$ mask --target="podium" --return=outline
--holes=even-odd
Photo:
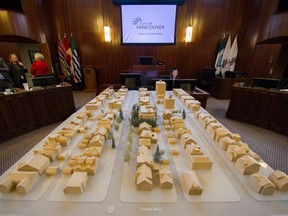
[[[81,65],[84,77],[85,83],[85,87],[84,91],[87,91],[96,92],[97,86],[96,69],[97,68],[93,65]]]

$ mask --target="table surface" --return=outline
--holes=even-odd
[[[144,192],[136,191],[134,183],[135,159],[136,151],[134,151],[134,158],[129,164],[124,161],[124,153],[126,149],[130,114],[133,104],[138,102],[138,91],[129,91],[122,107],[125,116],[125,120],[120,127],[120,131],[114,133],[116,144],[115,150],[106,144],[95,176],[89,176],[85,191],[80,195],[64,195],[63,188],[68,177],[60,174],[50,178],[42,175],[40,181],[27,196],[20,196],[15,193],[9,194],[0,194],[0,215],[129,215],[173,215],[177,214],[184,215],[233,215],[237,216],[250,215],[268,216],[273,215],[288,215],[288,193],[277,192],[270,196],[263,196],[254,192],[247,180],[247,176],[240,175],[236,169],[234,163],[227,161],[225,154],[210,138],[195,118],[195,114],[188,110],[172,92],[166,92],[166,96],[172,94],[176,101],[174,110],[185,109],[187,114],[185,123],[192,131],[192,135],[205,153],[214,163],[211,171],[200,171],[196,173],[204,185],[202,195],[187,196],[183,191],[181,179],[181,173],[189,168],[180,144],[175,146],[165,145],[167,138],[161,124],[161,132],[158,137],[159,145],[165,149],[165,156],[170,162],[169,167],[171,171],[174,184],[173,189],[163,191],[156,187],[151,192]],[[77,135],[66,150],[70,155],[79,152],[78,145],[84,135]],[[1,181],[10,171],[15,171],[20,161],[26,161],[34,155],[32,149],[0,177]],[[155,92],[151,92],[150,97],[151,104],[157,106],[158,112],[158,120],[160,121],[164,109],[163,105],[156,105]],[[85,110],[84,107],[72,115],[50,134],[55,134],[77,115]],[[90,131],[94,130],[97,124],[92,121],[86,120]],[[262,161],[263,172],[271,172],[271,168]],[[178,148],[180,155],[176,157],[171,155],[172,148]],[[48,138],[44,138],[34,149],[39,149]],[[59,164],[62,169],[67,165],[67,161]],[[107,111],[108,103],[107,100],[102,109]],[[94,111],[94,116],[98,115],[101,111]],[[201,108],[202,113],[207,111]],[[138,138],[133,137],[134,141]]]

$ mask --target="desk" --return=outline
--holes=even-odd
[[[207,103],[207,99],[209,98],[210,94],[207,92],[197,87],[196,86],[195,91],[191,92],[188,92],[188,93],[201,103],[201,108],[202,106],[205,110]]]
[[[263,88],[259,88],[241,87],[235,85],[232,89],[232,93],[228,109],[226,114],[227,118],[235,119],[241,121],[268,129],[282,134],[288,136],[288,93],[274,90],[267,90]]]
[[[245,83],[246,86],[251,86],[252,84],[252,78],[222,78],[216,77],[213,81],[212,85],[211,94],[214,97],[220,99],[231,99],[232,87],[235,83],[239,83],[241,82]]]
[[[213,166],[212,171],[223,172],[222,178],[210,179],[207,183],[217,182],[218,186],[223,188],[232,186],[234,196],[232,198],[225,192],[214,194],[213,199],[209,196],[205,195],[201,196],[190,196],[188,201],[184,194],[179,180],[177,160],[186,160],[182,150],[177,157],[171,155],[170,146],[165,146],[165,151],[170,162],[170,167],[174,182],[173,191],[173,199],[168,200],[171,196],[169,190],[159,192],[159,188],[155,188],[151,191],[139,193],[144,197],[151,197],[140,202],[126,195],[124,191],[126,186],[123,182],[123,179],[127,178],[125,170],[129,166],[133,168],[137,150],[137,146],[134,146],[135,150],[130,164],[124,163],[124,154],[127,144],[129,121],[130,114],[133,104],[137,103],[139,94],[137,91],[130,91],[126,97],[125,101],[122,107],[125,118],[123,125],[120,126],[120,131],[115,136],[121,134],[119,138],[115,137],[116,142],[115,157],[112,162],[112,172],[110,178],[107,178],[105,183],[109,188],[104,198],[98,201],[91,201],[90,196],[84,196],[90,193],[89,189],[93,189],[93,185],[99,184],[98,180],[93,182],[89,176],[86,188],[83,194],[79,195],[67,195],[66,200],[61,197],[55,197],[55,190],[60,188],[62,175],[60,174],[51,178],[42,195],[32,200],[23,200],[23,195],[8,199],[0,193],[0,213],[4,214],[23,215],[60,215],[68,215],[72,216],[87,215],[115,215],[120,216],[124,215],[161,216],[179,215],[184,216],[188,216],[195,215],[199,216],[216,215],[230,215],[265,216],[287,214],[288,194],[285,200],[279,201],[265,201],[268,196],[264,196],[264,201],[258,201],[248,193],[243,184],[233,170],[233,164],[228,165],[224,155],[217,150],[217,145],[210,138],[205,135],[205,131],[195,118],[195,114],[188,110],[176,96],[175,109],[185,109],[187,114],[185,122],[192,131],[194,137],[197,142],[205,152],[213,161]],[[83,135],[77,135],[69,149],[75,153],[80,151],[78,145]],[[155,92],[152,92],[150,97],[151,105],[157,106],[159,117],[164,110],[163,105],[157,105],[155,98]],[[86,109],[82,108],[76,113],[71,116],[53,131],[50,133],[53,135],[64,126],[79,113]],[[159,136],[159,142],[163,144],[166,139],[162,124]],[[98,116],[102,110],[107,110],[108,104],[106,100],[101,110],[93,112],[94,117]],[[18,162],[0,177],[0,179],[8,172],[15,170],[18,166]],[[91,131],[94,131],[95,122],[87,120]],[[159,201],[150,201],[158,198],[152,195],[160,193],[163,199]],[[107,143],[103,149],[106,153],[111,151],[111,146]],[[20,160],[24,160],[33,155],[32,150]],[[105,167],[106,163],[101,162],[100,158],[99,171]],[[130,179],[131,182],[130,187],[134,187],[134,174]],[[39,148],[43,145],[44,139],[35,148]],[[181,145],[176,144],[174,147],[180,149]],[[79,198],[83,196],[87,198],[87,200]],[[206,112],[202,107],[201,112]],[[167,92],[167,96],[173,93]],[[220,190],[216,187],[216,191]]]
[[[45,89],[32,91],[26,91],[12,94],[8,95],[0,95],[0,142],[10,139],[42,126],[57,122],[65,119],[75,112],[75,106],[72,91],[72,86],[66,83],[66,86],[58,87],[50,87]]]

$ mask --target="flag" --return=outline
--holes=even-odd
[[[220,76],[222,76],[221,71],[221,64],[224,51],[225,45],[224,39],[225,41],[225,35],[221,40],[218,52],[215,63],[215,67],[216,71],[215,70],[215,75],[219,77]]]
[[[72,34],[71,33],[70,41],[70,45],[72,53],[72,62],[74,70],[74,75],[75,83],[80,82],[82,82],[82,78],[80,62],[77,52],[73,37],[72,38]]]
[[[72,61],[72,52],[70,46],[70,44],[66,36],[66,34],[64,34],[63,42],[67,55],[67,62],[69,66],[70,69],[71,79],[75,81],[74,78],[74,71]]]
[[[66,50],[60,36],[60,34],[58,34],[58,52],[59,56],[60,66],[62,73],[67,77],[65,78],[70,79],[71,77],[70,70],[69,66],[67,62],[67,55]]]
[[[235,66],[238,52],[237,37],[238,36],[236,36],[231,47],[228,57],[228,67],[229,71],[234,71]]]
[[[224,50],[221,64],[221,69],[222,77],[225,77],[225,72],[229,70],[228,67],[228,58],[231,47],[231,36],[229,36],[229,37]]]

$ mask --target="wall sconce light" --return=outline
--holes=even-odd
[[[191,26],[187,26],[186,28],[185,43],[190,43],[192,41],[192,37],[193,27]]]
[[[104,26],[104,40],[105,42],[110,43],[111,41],[111,39],[110,26]]]

